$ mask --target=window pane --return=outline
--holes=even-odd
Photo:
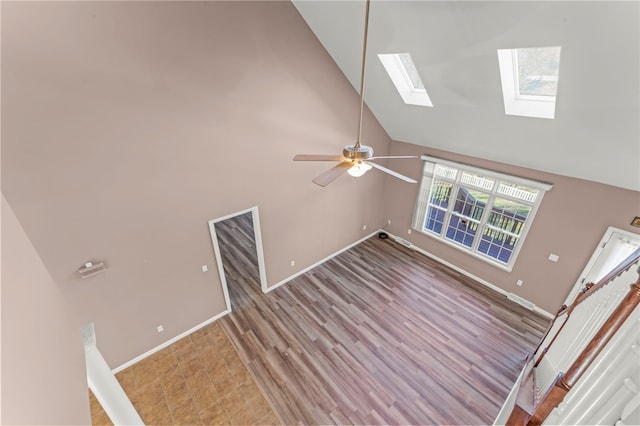
[[[496,198],[488,220],[487,225],[500,229],[516,236],[519,236],[523,230],[524,224],[531,211],[531,206],[517,203],[513,201],[501,198]]]
[[[438,206],[446,210],[448,207],[450,196],[454,184],[440,180],[435,180],[432,187],[430,201],[429,199],[429,204]]]
[[[483,189],[488,191],[492,191],[495,181],[494,179],[474,174],[467,172],[463,172],[461,179],[461,183]]]
[[[452,215],[447,229],[446,236],[449,239],[466,246],[467,247],[471,247],[473,243],[478,225],[476,222],[473,222],[466,218],[453,214]]]
[[[521,186],[512,183],[501,181],[499,187],[497,191],[500,194],[509,196],[514,198],[533,203],[536,199],[539,192],[539,190],[532,188]]]
[[[409,53],[401,53],[397,55],[401,62],[403,66],[407,76],[411,84],[414,89],[425,89],[425,88],[416,68],[414,63]]]
[[[446,211],[441,209],[430,206],[428,209],[427,217],[425,227],[425,229],[432,231],[438,234],[440,234],[442,230],[443,225]]]
[[[557,91],[561,47],[543,47],[541,48],[522,48],[517,50],[518,89],[520,95],[550,96],[555,98]]]
[[[484,212],[489,195],[486,193],[472,189],[469,189],[461,186],[458,192],[453,210],[455,212],[462,216],[478,221],[480,220]]]
[[[451,217],[447,230],[446,236],[450,239],[471,248],[477,231],[479,222],[484,212],[489,195],[483,192],[463,187],[460,187],[457,194],[455,204],[452,209],[454,213]]]
[[[478,247],[478,252],[485,254],[503,263],[508,264],[518,239],[505,233],[486,227],[485,228]]]
[[[451,194],[454,185],[452,183],[440,180],[434,180],[431,190],[425,228],[439,234],[441,233],[443,224],[445,220],[445,215],[448,208]]]

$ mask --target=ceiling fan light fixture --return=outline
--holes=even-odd
[[[363,175],[369,170],[373,167],[372,166],[361,161],[357,161],[352,167],[348,169],[348,173],[352,176],[355,177],[359,177]]]

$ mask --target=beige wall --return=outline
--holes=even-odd
[[[98,346],[112,369],[223,311],[225,307],[206,221],[257,205],[260,214],[268,283],[272,285],[357,240],[384,224],[381,192],[385,176],[374,170],[365,179],[341,178],[326,189],[315,186],[310,179],[333,165],[329,163],[293,163],[294,153],[340,153],[343,146],[354,142],[357,126],[358,96],[289,2],[3,2],[2,27],[2,189],[67,302],[78,308],[82,323],[95,322]],[[369,113],[365,114],[365,140],[382,156],[388,152],[390,139]],[[103,274],[82,281],[74,272],[88,259],[106,261],[108,268]],[[155,329],[161,323],[166,331],[160,334]],[[207,274],[200,271],[203,264],[210,266]]]
[[[2,201],[2,286],[1,290],[2,334],[2,401],[1,424],[90,424],[90,419],[83,344],[80,325],[72,313],[72,307],[66,302],[3,196]]]
[[[388,230],[504,289],[518,294],[553,312],[573,284],[608,225],[636,231],[627,224],[638,212],[639,193],[399,143],[392,143],[370,114],[365,115],[364,138],[378,153],[429,153],[553,183],[512,273],[505,273],[423,235],[407,235],[417,188],[371,170],[364,179],[341,178],[325,190],[312,184],[311,179],[331,165],[320,163],[295,163],[290,160],[295,153],[337,153],[356,138],[358,96],[289,2],[3,2],[2,19],[2,190],[68,304],[77,308],[81,323],[95,322],[99,347],[112,369],[225,310],[206,221],[257,205],[260,211],[268,284],[272,285],[393,220]],[[77,277],[75,270],[88,259],[106,261],[107,272],[85,281]],[[420,161],[394,161],[393,168],[415,178],[420,174]],[[547,261],[549,251],[561,255],[558,264]],[[518,278],[526,282],[522,288],[514,286]],[[166,331],[155,332],[160,323]]]
[[[414,232],[408,235],[418,186],[405,187],[391,180],[387,182],[385,205],[389,206],[388,215],[392,222],[387,228],[391,233],[410,241],[417,246],[508,292],[512,292],[525,298],[550,313],[555,313],[573,286],[608,227],[612,226],[638,234],[640,229],[630,226],[631,219],[640,214],[640,193],[598,183],[541,172],[400,142],[392,142],[392,150],[395,155],[431,155],[553,184],[553,188],[546,193],[517,260],[511,272],[503,271],[425,235]],[[418,178],[421,173],[422,164],[396,161],[393,165],[397,170]],[[559,255],[559,261],[555,263],[548,260],[550,252]],[[522,287],[515,286],[518,279],[525,281]],[[580,161],[577,157],[566,161]]]

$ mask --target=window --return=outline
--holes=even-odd
[[[506,270],[511,270],[545,191],[551,189],[551,185],[427,156],[422,156],[425,163],[422,180],[414,214],[413,228]]]
[[[553,119],[555,115],[556,98],[559,76],[561,47],[552,47],[525,48],[515,49],[498,49],[498,56],[504,104],[506,114]]]
[[[397,54],[379,54],[378,56],[388,74],[405,103],[415,105],[432,107],[433,105],[429,97],[413,61],[409,53],[399,53]]]

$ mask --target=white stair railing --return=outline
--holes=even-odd
[[[570,390],[559,405],[552,411],[543,424],[552,425],[602,424],[614,424],[621,419],[624,409],[633,398],[639,398],[638,389],[640,378],[640,307],[636,307],[634,311],[582,376]]]
[[[538,426],[544,424],[615,424],[621,426],[640,423],[640,277],[640,251],[636,251],[595,284],[589,283],[571,305],[562,307],[535,352],[532,374],[523,371],[517,388],[512,391],[494,424]]]
[[[607,285],[600,288],[588,298],[574,308],[572,312],[565,313],[557,319],[555,323],[564,324],[559,332],[549,333],[540,348],[548,348],[536,354],[537,365],[535,370],[536,380],[536,391],[539,398],[543,396],[556,379],[559,373],[566,371],[573,363],[626,295],[629,289],[629,284],[637,279],[638,273],[634,265]],[[563,317],[569,314],[568,318]]]

